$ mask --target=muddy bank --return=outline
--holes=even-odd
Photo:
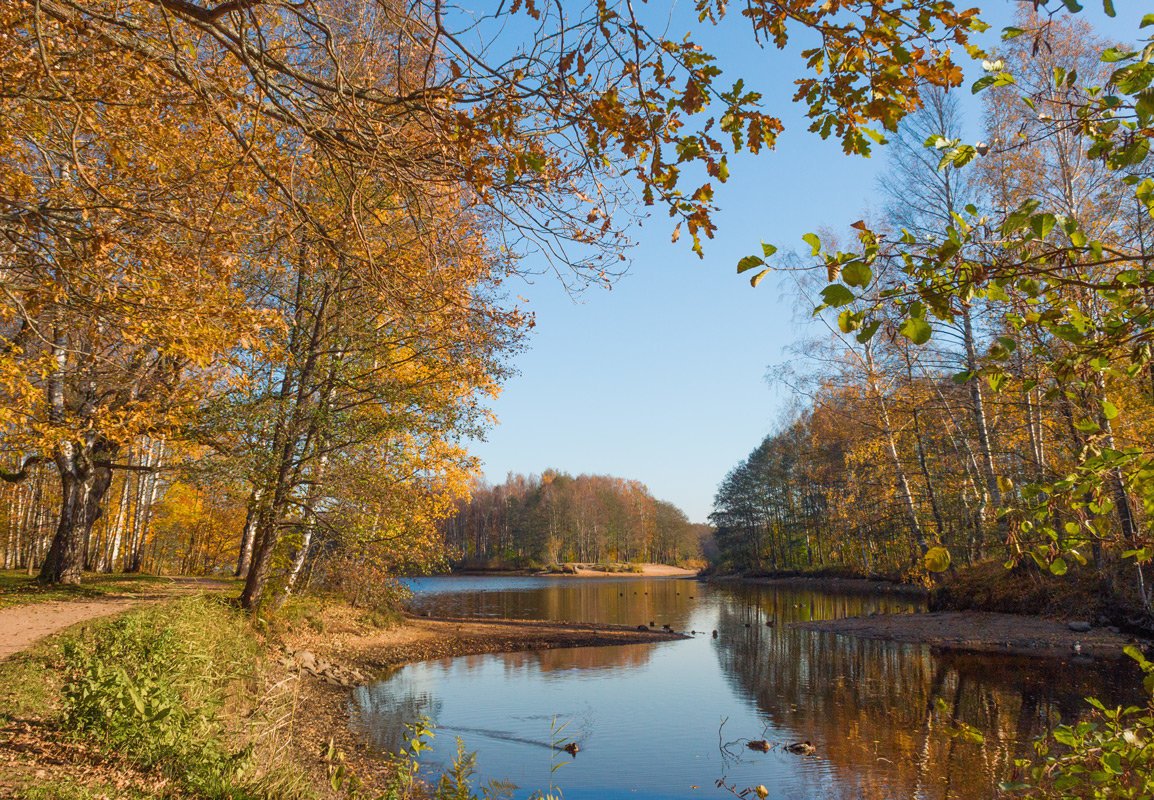
[[[575,647],[667,642],[690,637],[681,634],[616,625],[422,617],[407,617],[403,625],[385,630],[365,625],[356,612],[346,607],[335,607],[323,612],[324,632],[298,632],[285,637],[285,645],[293,651],[307,650],[331,662],[379,677],[387,676],[393,668],[411,662],[465,655]],[[371,790],[384,790],[388,767],[382,759],[349,725],[349,689],[336,686],[303,672],[296,672],[298,697],[295,726],[302,733],[293,740],[294,758],[313,775],[315,785],[321,789],[327,782],[327,766],[320,757],[330,740],[344,753],[346,766]]]
[[[926,598],[930,593],[924,588],[919,586],[875,579],[828,576],[776,576],[756,577],[734,576],[710,576],[699,578],[708,583],[766,585],[842,593],[871,594],[879,593],[912,598]]]
[[[1131,644],[1143,647],[1150,643],[1136,637],[1101,627],[1094,627],[1087,631],[1072,631],[1068,621],[988,612],[963,611],[952,612],[885,614],[796,623],[795,628],[887,641],[923,644],[950,650],[999,653],[1082,660],[1093,658],[1124,658],[1123,649]]]

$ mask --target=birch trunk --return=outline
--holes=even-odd
[[[865,347],[865,361],[867,369],[867,378],[871,391],[879,405],[882,423],[882,431],[885,438],[886,447],[894,470],[900,495],[904,504],[909,526],[920,551],[919,555],[924,554],[928,548],[928,544],[917,517],[916,507],[905,471],[900,459],[885,397],[876,381],[876,372],[871,345],[867,343]]]
[[[236,577],[246,578],[249,570],[252,557],[255,536],[259,514],[259,506],[264,493],[262,489],[256,488],[251,492],[247,507],[246,520],[243,529],[237,567],[234,573]]]
[[[1002,500],[994,469],[989,432],[980,381],[972,376],[968,383],[975,426],[977,433],[980,462],[986,494],[996,507],[1001,506]],[[967,303],[963,308],[963,330],[967,370],[974,374],[978,368],[970,307]],[[984,552],[986,541],[985,527],[983,526],[978,544],[979,553]],[[988,500],[982,507],[983,523],[988,516]]]

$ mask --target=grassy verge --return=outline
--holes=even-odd
[[[156,604],[116,617],[76,627],[0,664],[0,797],[10,793],[31,800],[58,800],[93,797],[305,800],[315,796],[309,781],[287,756],[296,684],[265,672],[262,646],[245,616],[216,599],[198,595]]]
[[[164,599],[118,616],[75,625],[0,663],[0,796],[36,800],[318,800],[355,797],[366,800],[480,800],[491,796],[482,786],[479,796],[471,791],[472,755],[462,754],[444,779],[426,784],[415,759],[429,730],[415,731],[408,751],[375,759],[365,767],[373,788],[367,787],[326,732],[344,711],[348,697],[327,696],[329,704],[311,707],[330,686],[285,664],[276,645],[283,638],[326,636],[326,616],[335,609],[352,615],[358,626],[389,627],[398,618],[386,609],[353,609],[332,598],[293,598],[276,617],[252,619],[219,596],[201,594]],[[316,710],[327,716],[318,725]]]
[[[54,585],[46,586],[39,583],[35,577],[29,577],[24,571],[2,570],[0,574],[0,608],[39,602],[62,600],[97,599],[113,595],[131,595],[152,593],[168,585],[169,579],[155,576],[136,574],[131,575],[117,574],[85,573],[79,586]]]

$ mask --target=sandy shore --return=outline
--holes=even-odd
[[[564,578],[583,577],[645,578],[666,577],[696,577],[700,570],[682,568],[670,565],[650,563],[632,565],[640,568],[640,571],[629,571],[613,572],[596,570],[581,564],[571,563],[562,565],[574,568],[576,572],[552,572],[545,570],[462,569],[451,574],[462,576],[489,576],[494,577],[511,576],[558,577]]]
[[[465,655],[574,647],[668,642],[690,637],[658,630],[641,630],[626,626],[508,620],[408,617],[403,625],[389,629],[367,628],[350,608],[340,607],[324,611],[324,633],[300,632],[286,637],[285,644],[295,652],[306,649],[334,663],[379,676],[400,664]],[[325,786],[325,765],[317,759],[317,743],[332,740],[345,756],[347,766],[371,789],[383,790],[384,765],[377,753],[349,726],[349,691],[301,672],[295,726],[309,734],[294,740],[295,758],[311,772],[318,790]]]
[[[1125,646],[1146,644],[1132,636],[1097,627],[1085,632],[1074,632],[1065,621],[996,613],[965,611],[915,614],[882,614],[793,624],[796,628],[887,641],[926,644],[947,649],[1064,658],[1121,658]]]
[[[698,574],[697,570],[684,569],[674,566],[662,564],[640,564],[642,572],[608,572],[589,569],[576,564],[577,576],[600,577],[636,577],[640,578],[663,577],[692,577]]]

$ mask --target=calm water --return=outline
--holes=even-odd
[[[1014,758],[1024,755],[1030,739],[1055,719],[1075,717],[1089,694],[1115,704],[1139,698],[1137,673],[1124,662],[1073,663],[997,656],[934,652],[930,647],[868,641],[790,629],[789,622],[888,611],[921,610],[918,602],[879,595],[842,594],[762,586],[722,587],[684,580],[547,578],[446,578],[417,580],[414,607],[434,614],[662,625],[703,632],[683,642],[462,657],[403,666],[379,683],[355,691],[352,722],[381,749],[400,747],[401,723],[425,714],[437,726],[432,748],[421,760],[435,773],[452,762],[458,736],[478,757],[481,778],[512,780],[521,799],[553,782],[568,800],[733,797],[717,780],[737,790],[764,783],[773,798],[990,798]],[[744,746],[752,738],[778,745],[809,739],[817,753],[802,757],[775,747],[765,754]],[[981,745],[949,736],[952,718],[977,727],[986,737]],[[560,738],[577,742],[576,758],[551,747]]]

